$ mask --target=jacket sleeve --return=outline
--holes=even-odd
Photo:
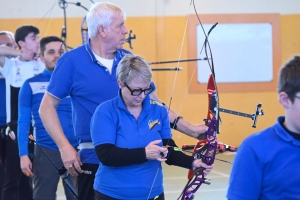
[[[96,153],[98,157],[98,158],[101,162],[102,163],[107,166],[112,166],[117,167],[126,166],[134,164],[138,164],[142,163],[147,162],[146,154],[145,152],[145,148],[133,148],[135,149],[119,148],[112,144],[102,144],[95,147]]]
[[[28,155],[28,139],[30,126],[31,116],[32,93],[30,86],[26,80],[21,88],[19,93],[18,106],[19,106],[18,111],[18,136],[19,156]]]

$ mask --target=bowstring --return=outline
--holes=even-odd
[[[182,40],[180,49],[179,54],[178,60],[176,68],[179,69],[181,56],[182,56],[182,52],[184,43],[187,30],[188,23],[190,14],[191,4],[191,2],[188,10],[188,13],[185,25],[185,27]],[[173,84],[172,89],[170,100],[168,108],[168,113],[169,113],[171,106],[172,101],[175,90],[175,88],[177,80],[178,74],[178,70],[176,70]],[[180,112],[182,107],[182,103],[178,112],[178,116]],[[174,123],[173,127],[173,129],[175,125]]]
[[[47,23],[44,33],[44,36],[46,36],[49,28],[50,26],[49,27],[51,16],[52,18],[52,14],[54,6],[53,6],[50,12]],[[54,5],[55,5],[55,4],[54,3]]]
[[[36,26],[44,19],[49,12],[51,12],[48,20],[49,20],[52,14],[53,9],[56,4],[58,4],[57,0],[54,0],[54,3],[50,9],[46,12],[42,18],[40,18],[40,19],[36,24]]]
[[[182,51],[184,43],[186,33],[190,14],[190,12],[192,0],[188,9],[188,13],[185,25],[185,27],[181,44],[181,47],[179,53],[179,58],[177,63],[177,67],[175,68],[179,68],[181,55],[182,55]],[[171,95],[168,107],[168,114],[169,114],[171,107],[171,105],[175,88],[176,83],[178,74],[178,70],[176,70],[173,84],[172,88]],[[150,191],[147,198],[148,200],[150,196],[155,182],[158,174],[159,168],[159,166],[157,170],[157,171],[151,186]],[[166,145],[167,147],[170,140],[170,138],[169,138]],[[179,115],[181,108],[180,109],[177,115]],[[175,124],[174,124],[172,128],[174,128]]]
[[[190,6],[189,6],[187,18],[184,31],[180,49],[179,56],[176,69],[177,67],[178,69],[180,64],[180,60],[182,53],[183,47],[187,29],[190,13],[191,5],[193,5],[196,15],[201,26],[203,32],[205,36],[205,40],[202,46],[199,55],[200,57],[204,48],[206,56],[208,63],[210,70],[213,75],[214,79],[213,79],[215,84],[217,96],[218,96],[218,91],[215,79],[215,75],[213,62],[213,58],[210,46],[208,39],[209,34],[211,31],[216,25],[216,24],[211,28],[208,34],[207,35],[205,31],[201,21],[198,15],[198,13],[196,9],[194,0],[190,0]],[[196,63],[193,70],[192,75],[189,81],[188,86],[186,90],[181,103],[178,111],[177,116],[179,116],[183,106],[185,100],[192,81],[192,78],[194,75],[198,65],[198,63]],[[170,111],[176,84],[178,75],[178,71],[176,71],[173,84],[172,89],[170,100],[168,107],[168,113]],[[148,196],[147,198],[148,200],[150,196],[159,170],[159,168],[158,168],[154,179]],[[207,49],[206,45],[208,45],[210,53],[211,63],[210,63],[207,51]],[[172,128],[174,128],[175,124],[174,124]],[[217,102],[218,104],[217,105],[219,106],[219,102]],[[170,139],[169,139],[167,143],[168,144]],[[218,110],[217,112],[217,117],[218,115]]]
[[[205,53],[208,63],[211,73],[213,76],[214,86],[215,84],[217,99],[218,97],[217,104],[216,118],[218,121],[219,112],[218,114],[219,106],[218,90],[215,78],[215,75],[214,66],[212,53],[209,41],[208,42],[208,37],[210,33],[215,27],[218,23],[214,24],[208,32],[208,34],[207,35],[204,29],[204,28],[197,11],[194,0],[191,0],[191,3],[193,3],[194,10],[196,15],[199,22],[204,35],[205,35],[205,40],[198,56],[200,56],[204,48],[205,52]],[[194,76],[198,63],[196,63],[193,70],[192,75],[189,82],[187,89],[186,89],[184,97],[180,107],[181,108],[183,104],[187,94],[189,88],[192,81],[192,77]],[[181,194],[178,199],[183,195],[185,190],[188,186],[191,179],[187,181],[187,183]],[[210,57],[208,56],[207,47],[208,46],[210,54]],[[210,60],[211,58],[211,62],[210,64]],[[217,128],[218,130],[218,127]]]
[[[200,24],[203,32],[205,36],[205,40],[198,55],[200,57],[203,51],[203,49],[205,50],[205,54],[207,59],[210,70],[213,75],[214,79],[214,82],[216,86],[216,91],[218,95],[218,91],[215,79],[215,74],[214,69],[213,58],[211,50],[209,40],[208,42],[208,37],[213,28],[217,25],[215,24],[209,31],[207,35],[202,24],[202,23],[199,17],[198,13],[196,9],[194,0],[191,0],[189,9],[193,3],[194,10]],[[177,115],[179,116],[183,106],[185,100],[189,90],[191,84],[193,80],[194,75],[198,66],[198,61],[193,68],[193,70],[187,87],[186,89],[179,108]],[[168,108],[170,110],[174,92],[177,78],[178,71],[177,70],[175,76],[174,80],[173,87]],[[177,60],[180,60],[182,52],[185,35],[187,29],[189,14],[190,16],[190,10],[189,10],[185,28],[181,47],[180,52],[179,59]],[[207,51],[206,44],[208,45],[210,53],[210,58],[208,55]],[[178,61],[177,65],[177,69],[179,67],[179,63],[181,62]],[[172,128],[174,128],[175,124],[174,124]],[[211,58],[211,62],[210,64],[210,60]]]
[[[205,41],[203,45],[205,50],[206,57],[208,58],[208,55],[206,45],[207,44],[210,54],[210,59],[207,59],[209,66],[209,67],[214,78],[215,88],[216,86],[216,91],[218,94],[218,88],[217,88],[215,72],[214,66],[213,57],[210,44],[208,38],[208,37],[211,32],[216,26],[219,23],[215,23],[208,32],[208,34],[207,35],[204,29],[203,25],[198,14],[197,9],[196,9],[194,0],[192,0],[193,2],[194,8],[196,15],[201,27],[203,32],[205,36]],[[211,64],[210,62],[211,59]]]

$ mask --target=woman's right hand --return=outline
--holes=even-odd
[[[163,162],[167,160],[166,156],[168,155],[168,149],[164,147],[161,147],[156,144],[158,144],[162,142],[161,140],[156,140],[151,142],[145,147],[146,157],[149,160],[157,160],[161,162]]]

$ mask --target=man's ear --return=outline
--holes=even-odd
[[[105,29],[103,25],[101,23],[98,27],[98,31],[101,36],[104,37],[105,37],[106,33],[105,35]]]
[[[284,92],[280,92],[278,95],[278,98],[281,105],[286,109],[288,109],[291,105],[292,103],[288,95]]]
[[[39,57],[42,62],[45,63],[45,60],[43,55],[41,53],[40,57]]]
[[[17,42],[18,44],[21,48],[25,46],[25,42],[21,40],[20,40]]]

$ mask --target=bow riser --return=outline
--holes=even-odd
[[[207,139],[203,141],[199,141],[195,147],[194,146],[194,151],[193,155],[196,159],[203,151],[206,151],[204,155],[202,157],[202,162],[208,164],[206,165],[210,165],[214,163],[214,161],[217,150],[218,143],[216,138],[213,135],[215,134],[217,125],[217,121],[214,116],[210,121],[209,127],[207,133]],[[209,180],[205,178],[203,171],[206,169],[202,168],[199,168],[194,171],[190,170],[189,173],[190,180],[193,176],[194,178],[186,187],[183,193],[181,200],[188,200],[192,199],[197,190],[198,190],[203,183],[207,184],[211,184]]]

